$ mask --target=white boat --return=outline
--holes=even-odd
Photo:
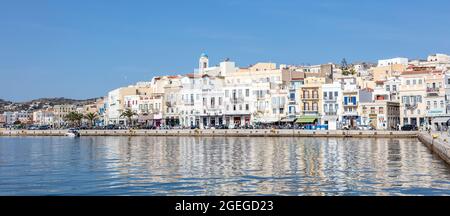
[[[66,136],[71,137],[80,137],[80,133],[74,129],[69,129],[68,132],[65,133]]]

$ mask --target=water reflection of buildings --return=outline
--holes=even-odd
[[[109,147],[105,154],[109,168],[117,171],[118,178],[127,179],[129,185],[137,185],[150,190],[156,190],[160,193],[179,194],[230,195],[243,194],[328,195],[348,194],[357,191],[363,191],[367,194],[386,195],[380,188],[432,187],[433,159],[420,143],[415,140],[361,139],[346,139],[288,138],[273,138],[193,137],[107,137],[104,142]],[[160,187],[147,187],[150,185],[160,185]]]

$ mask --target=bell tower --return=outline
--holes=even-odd
[[[199,72],[203,72],[204,70],[205,69],[209,67],[209,61],[208,56],[204,53],[202,53],[199,60]]]

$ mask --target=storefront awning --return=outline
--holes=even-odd
[[[447,123],[450,119],[450,117],[436,117],[438,118],[433,118],[432,121],[432,123]]]
[[[261,117],[263,118],[259,118],[255,119],[255,122],[266,124],[274,123],[279,121],[279,119],[274,117]]]
[[[291,123],[295,121],[296,121],[297,118],[296,117],[293,117],[289,118],[284,118],[280,120],[280,122],[287,123]]]
[[[307,123],[313,123],[319,118],[316,116],[303,116],[299,117],[296,121],[296,123],[304,124]]]

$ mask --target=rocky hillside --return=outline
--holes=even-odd
[[[42,98],[24,102],[15,102],[7,101],[0,99],[0,113],[7,111],[33,110],[41,109],[44,108],[56,105],[66,104],[83,105],[95,102],[98,98],[95,98],[83,100],[79,100],[64,98]]]

